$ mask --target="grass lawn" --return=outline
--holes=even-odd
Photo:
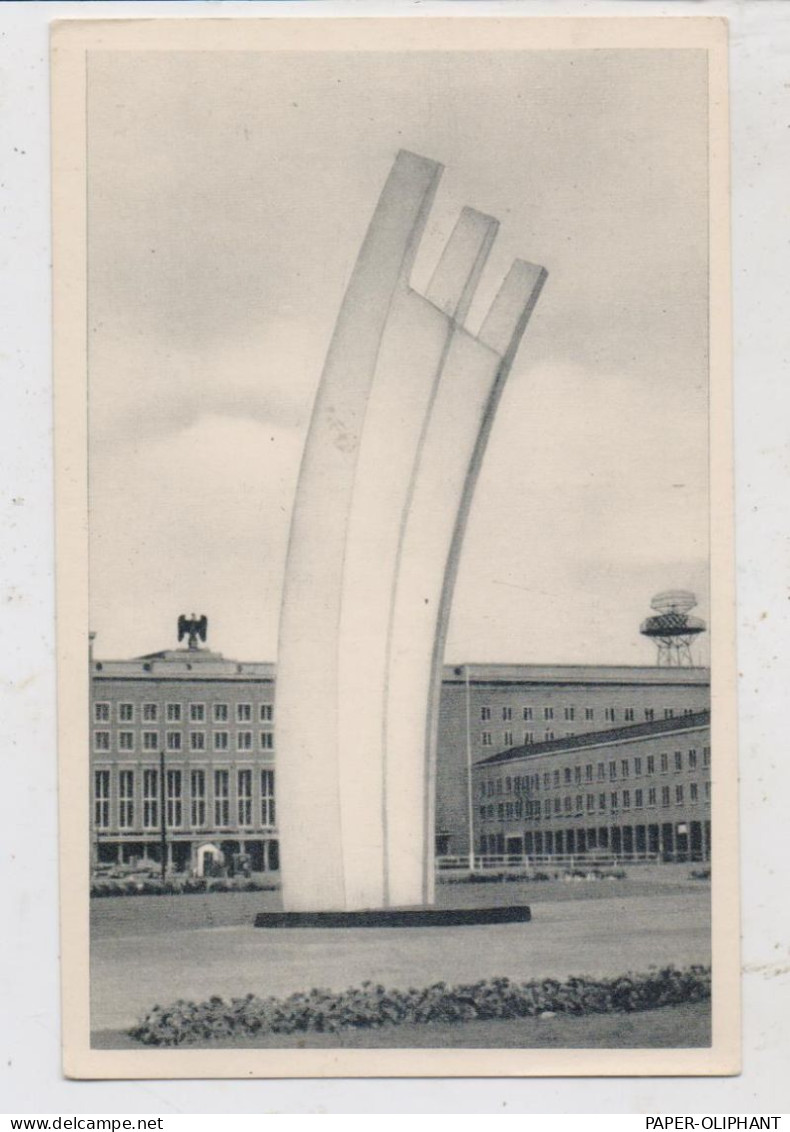
[[[200,1046],[184,1046],[179,1048],[269,1049],[292,1048],[497,1048],[501,1049],[584,1048],[608,1049],[643,1048],[697,1048],[710,1046],[710,1002],[673,1006],[632,1014],[602,1014],[577,1017],[560,1015],[547,1019],[536,1018],[476,1021],[437,1025],[402,1025],[373,1030],[351,1030],[338,1034],[266,1034],[254,1040],[246,1038],[210,1042]],[[124,1031],[107,1030],[94,1033],[91,1044],[94,1049],[153,1050],[160,1047],[144,1046],[132,1039]]]
[[[280,891],[107,897],[91,900],[91,940],[111,939],[130,933],[136,936],[194,929],[251,926],[258,912],[282,910]],[[672,896],[690,893],[709,899],[710,883],[688,880],[689,866],[662,866],[657,869],[633,868],[624,880],[603,880],[598,882],[526,881],[475,884],[443,883],[437,884],[436,903],[438,907],[475,907],[529,904],[536,910],[544,903],[597,900],[624,897]]]

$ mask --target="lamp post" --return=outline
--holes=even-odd
[[[161,810],[160,831],[161,875],[162,882],[164,883],[166,879],[167,861],[167,839],[166,806],[165,761],[165,751],[163,747],[160,751],[160,806]]]
[[[470,676],[468,663],[465,667],[465,696],[466,718],[466,752],[467,774],[467,807],[469,854],[469,870],[472,875],[475,870],[474,815],[473,782],[473,769],[471,729]]]

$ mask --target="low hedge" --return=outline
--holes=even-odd
[[[248,878],[172,878],[164,881],[154,878],[112,878],[93,880],[89,896],[99,898],[126,896],[166,895],[182,895],[227,892],[266,892],[279,890],[279,882],[263,882]]]
[[[549,873],[544,871],[526,872],[503,872],[472,873],[462,876],[450,877],[439,875],[438,882],[442,884],[470,884],[543,882],[555,880],[567,881],[574,880],[596,881],[607,879],[623,880],[627,877],[625,870],[619,869],[602,870],[598,869],[565,869]]]
[[[711,968],[694,966],[681,970],[671,967],[606,979],[575,977],[562,981],[549,979],[518,983],[502,977],[467,985],[449,986],[441,981],[424,989],[393,990],[368,982],[340,993],[316,989],[281,999],[251,995],[227,1001],[216,996],[202,1002],[180,1000],[168,1007],[156,1006],[128,1033],[146,1046],[180,1046],[238,1037],[254,1039],[259,1034],[313,1032],[333,1033],[347,1029],[375,1029],[402,1024],[460,1023],[478,1019],[508,1019],[537,1016],[547,1013],[576,1015],[638,1012],[674,1004],[702,1001],[711,998]]]

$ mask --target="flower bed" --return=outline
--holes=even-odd
[[[478,1019],[512,1019],[554,1014],[581,1015],[637,1012],[680,1003],[697,1002],[711,998],[710,967],[694,966],[681,970],[671,967],[607,979],[573,977],[563,982],[549,979],[518,983],[502,977],[469,985],[450,986],[440,982],[423,989],[393,990],[368,982],[340,993],[316,989],[281,999],[251,995],[227,1001],[218,996],[199,1003],[181,1000],[167,1007],[155,1006],[129,1033],[130,1037],[146,1045],[179,1046],[230,1038],[253,1038],[259,1034],[313,1032],[333,1033],[348,1029],[375,1029],[402,1024],[460,1023]]]

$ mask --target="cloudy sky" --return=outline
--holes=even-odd
[[[707,204],[705,55],[699,51],[552,52],[371,54],[242,52],[90,54],[88,91],[91,614],[99,656],[125,657],[172,646],[179,612],[207,613],[212,647],[240,659],[274,659],[290,509],[312,401],[338,308],[371,213],[398,148],[408,148],[446,166],[415,271],[414,285],[422,286],[465,203],[499,218],[502,226],[468,321],[475,328],[515,255],[546,266],[550,274],[500,403],[467,529],[447,648],[449,661],[651,663],[654,649],[637,632],[654,592],[668,588],[693,589],[707,618]]]

